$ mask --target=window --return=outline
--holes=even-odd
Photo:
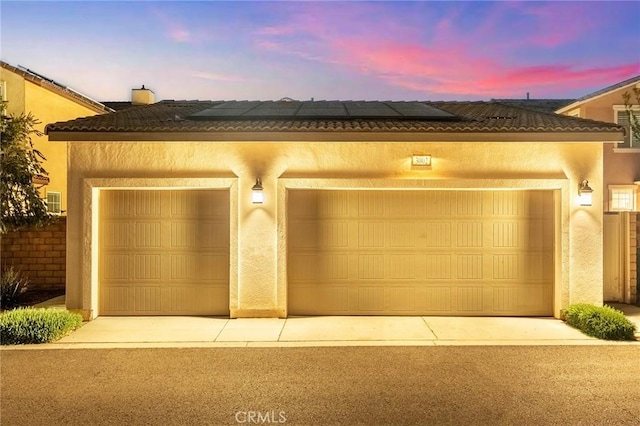
[[[47,191],[47,208],[48,212],[54,214],[58,214],[58,215],[62,213],[61,204],[61,192],[57,192]]]
[[[609,211],[637,211],[637,202],[636,185],[609,185]]]
[[[625,139],[623,144],[618,144],[617,148],[640,148],[640,140],[637,136],[631,139],[632,136],[630,126],[631,125],[629,112],[625,110],[623,106],[615,106],[615,122],[622,126],[626,129],[625,135]],[[633,116],[640,120],[640,108],[634,106],[634,110],[632,112]]]

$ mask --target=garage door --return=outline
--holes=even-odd
[[[229,192],[220,190],[105,190],[100,192],[99,277],[99,315],[229,315]]]
[[[554,267],[553,262],[554,223],[553,191],[491,191],[289,190],[288,195],[288,307],[289,315],[397,315],[552,316]]]

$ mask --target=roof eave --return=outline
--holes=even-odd
[[[540,142],[561,143],[623,143],[624,133],[620,131],[576,132],[380,132],[376,131],[332,132],[263,131],[259,132],[115,132],[95,131],[93,132],[52,130],[48,132],[50,141],[63,142],[144,142],[148,141],[173,142],[331,142],[513,142],[536,143]]]
[[[563,114],[584,104],[592,101],[601,97],[606,96],[616,91],[627,89],[631,87],[640,85],[640,82],[636,79],[627,84],[619,87],[613,87],[609,90],[602,92],[595,92],[594,94],[581,98],[577,100],[573,103],[563,107],[554,112],[558,114]]]

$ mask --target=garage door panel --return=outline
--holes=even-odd
[[[451,247],[453,239],[452,226],[451,222],[437,221],[429,222],[424,224],[425,228],[425,233],[424,237],[425,243],[425,247]]]
[[[217,221],[208,220],[210,221],[186,220],[182,221],[172,221],[169,225],[171,231],[170,246],[177,249],[213,249],[217,248],[226,250],[229,245],[229,233],[227,223],[221,220]]]
[[[144,190],[146,191],[133,191],[134,205],[135,206],[133,215],[138,218],[149,217],[159,217],[162,213],[162,206],[161,191]]]
[[[134,287],[134,311],[137,313],[152,314],[156,314],[161,311],[162,297],[161,298],[162,287],[158,285],[153,286],[138,286]]]
[[[416,287],[412,286],[405,286],[403,287],[395,287],[385,288],[385,301],[387,302],[385,309],[399,314],[404,313],[411,313],[416,311]]]
[[[459,217],[479,216],[483,216],[483,192],[477,191],[461,191],[456,193],[456,206],[455,215]]]
[[[417,315],[548,315],[552,314],[553,262],[553,217],[545,218],[541,209],[531,207],[532,199],[546,207],[553,207],[553,193],[547,191],[373,191],[322,191],[293,190],[289,195],[289,201],[298,204],[298,192],[309,205],[315,205],[322,211],[314,216],[307,208],[299,218],[294,211],[289,211],[288,279],[289,285],[289,312],[295,315],[332,313],[367,315]],[[336,299],[340,293],[330,290],[339,283],[342,288],[348,288],[348,302],[344,311]],[[532,285],[545,290],[537,293],[522,287]],[[335,224],[343,226],[342,231],[324,232],[315,230],[336,229]],[[340,218],[332,217],[329,211],[340,211]],[[323,203],[332,208],[322,208]]]
[[[229,191],[211,190],[110,190],[101,192],[100,205],[100,252],[99,279],[100,315],[227,315],[229,311]]]
[[[100,290],[100,311],[120,312],[123,313],[133,310],[134,295],[132,293],[132,289],[124,285],[117,285],[113,286],[102,286]]]
[[[170,287],[170,312],[175,315],[188,314],[206,314],[212,310],[223,310],[228,309],[228,290],[218,287],[207,287],[197,286],[183,287]]]
[[[133,235],[132,228],[133,224],[126,222],[119,222],[115,220],[109,223],[103,223],[101,232],[102,240],[101,242],[104,249],[126,248],[132,245],[132,239]]]
[[[453,310],[452,301],[453,301],[452,296],[453,289],[449,286],[430,286],[425,289],[426,305],[426,312],[438,314],[440,313],[445,314]]]
[[[424,225],[413,221],[409,222],[394,222],[386,224],[386,239],[388,247],[397,248],[414,248],[419,245],[424,246],[425,241],[424,237],[419,243],[417,235],[425,236],[425,232]]]
[[[168,275],[174,285],[177,281],[190,282],[216,282],[220,284],[227,282],[229,271],[228,263],[229,263],[228,255],[224,254],[210,254],[194,252],[195,253],[183,253],[170,255],[170,272]]]

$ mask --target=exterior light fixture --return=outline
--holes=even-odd
[[[412,158],[412,165],[415,166],[431,166],[431,155],[413,155]]]
[[[578,191],[579,197],[579,201],[581,206],[592,206],[592,196],[593,190],[588,184],[588,180],[583,180],[580,185]]]
[[[264,196],[262,183],[260,178],[257,178],[255,184],[252,188],[252,203],[255,204],[262,204],[264,201]]]

